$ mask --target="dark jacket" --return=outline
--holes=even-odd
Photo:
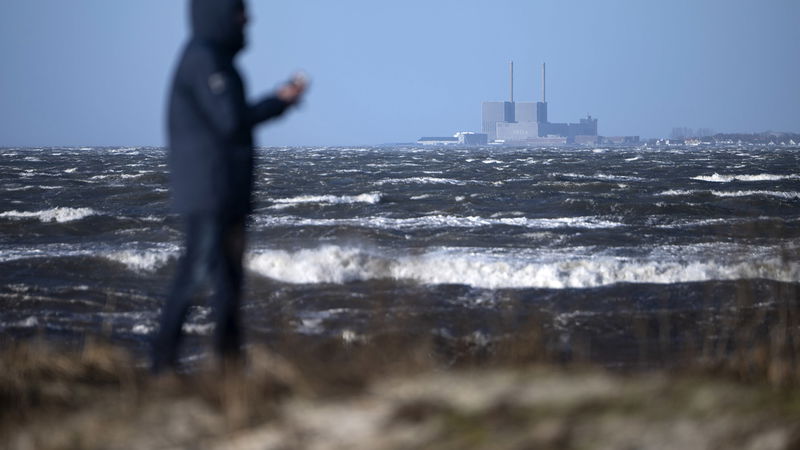
[[[184,49],[172,83],[168,115],[169,164],[174,211],[182,214],[213,213],[247,214],[250,210],[250,199],[253,182],[253,127],[259,123],[282,114],[289,105],[275,97],[268,97],[255,104],[248,104],[244,84],[234,64],[234,56],[245,46],[243,28],[236,21],[236,16],[244,6],[241,0],[191,0],[193,36]]]

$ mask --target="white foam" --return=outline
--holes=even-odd
[[[284,226],[347,226],[382,229],[423,229],[450,228],[472,228],[496,226],[513,226],[536,229],[582,228],[587,229],[598,229],[622,227],[623,223],[612,221],[599,217],[534,218],[518,217],[492,218],[486,218],[475,216],[460,216],[432,215],[428,216],[405,218],[394,218],[377,216],[361,218],[335,219],[312,219],[293,216],[261,216],[256,218],[256,222],[260,225],[269,227]]]
[[[746,182],[772,181],[795,180],[800,180],[800,175],[795,174],[789,175],[762,174],[750,175],[722,175],[715,173],[710,176],[700,176],[692,177],[693,180],[720,183],[727,183],[735,181]]]
[[[465,185],[469,183],[480,183],[475,181],[465,181],[447,178],[431,177],[411,177],[409,178],[400,178],[386,179],[375,182],[376,185],[393,184],[438,184],[461,185]]]
[[[154,332],[155,332],[155,327],[151,325],[143,324],[138,324],[133,327],[131,331],[133,334],[142,335],[148,335]]]
[[[620,283],[651,283],[662,284],[716,280],[763,279],[792,282],[800,278],[800,263],[782,261],[779,249],[743,249],[741,254],[714,254],[711,248],[691,247],[652,249],[649,254],[638,257],[626,257],[592,253],[579,249],[565,249],[560,253],[538,255],[525,250],[497,252],[485,249],[439,249],[416,255],[392,255],[381,251],[327,245],[317,248],[292,252],[280,250],[264,250],[247,258],[249,269],[263,276],[294,284],[344,283],[377,279],[401,280],[429,285],[459,284],[488,289],[509,288],[589,288]]]
[[[30,316],[24,320],[15,323],[12,325],[16,328],[34,328],[39,326],[39,322],[38,318],[34,316]]]
[[[617,175],[598,173],[592,175],[588,175],[573,173],[563,173],[558,175],[571,178],[584,179],[590,179],[608,181],[630,182],[633,181],[647,181],[643,178],[632,176]]]
[[[211,335],[215,329],[215,324],[211,323],[203,324],[193,324],[185,323],[182,328],[183,332],[187,334],[191,334],[205,336]]]
[[[800,192],[793,192],[757,190],[736,191],[698,190],[668,190],[655,195],[662,196],[685,196],[706,193],[719,197],[738,197],[761,196],[765,196],[776,197],[786,199],[800,199]]]
[[[124,265],[130,270],[141,272],[152,272],[166,265],[169,261],[177,256],[177,251],[159,250],[124,250],[122,251],[112,252],[102,255],[106,258]]]
[[[11,211],[0,213],[0,218],[22,219],[31,218],[37,218],[42,222],[57,222],[62,223],[80,220],[86,217],[99,214],[98,212],[90,208],[64,208],[56,208],[45,210],[30,212]]]
[[[65,168],[64,172],[69,174],[74,173],[77,171],[77,167],[74,168],[66,169]]]
[[[289,198],[273,199],[269,200],[276,204],[272,208],[280,209],[305,204],[320,204],[324,205],[347,204],[363,203],[370,204],[375,204],[381,201],[381,193],[366,193],[353,196],[336,196],[332,195],[314,196],[301,196]]]
[[[761,190],[750,190],[746,191],[725,192],[721,191],[711,191],[712,194],[719,197],[736,197],[759,196],[769,196],[787,199],[800,199],[800,192],[767,191]]]
[[[4,189],[8,192],[12,192],[23,191],[34,189],[36,188],[36,186],[30,185],[24,185],[26,186],[14,187],[6,188]]]

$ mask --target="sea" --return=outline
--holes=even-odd
[[[287,334],[354,343],[395,332],[488,349],[538,326],[553,352],[572,355],[580,349],[584,357],[612,366],[637,363],[645,353],[667,358],[703,338],[733,310],[766,319],[779,316],[780,305],[796,299],[800,277],[800,148],[759,145],[732,145],[727,147],[533,148],[304,147],[258,148],[254,211],[248,222],[247,278],[242,312],[249,343],[269,343]],[[102,336],[145,356],[182,247],[182,222],[171,211],[165,148],[2,148],[0,156],[0,337],[5,343],[34,338],[58,342],[80,342],[88,336]],[[185,326],[187,360],[204,356],[213,327],[213,310],[200,294]]]

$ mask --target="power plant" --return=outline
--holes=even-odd
[[[603,143],[613,145],[627,145],[639,143],[639,136],[598,137],[598,120],[590,115],[576,123],[554,123],[549,121],[548,116],[546,64],[542,63],[541,74],[541,102],[515,102],[514,95],[514,64],[512,60],[509,64],[509,101],[482,102],[482,133],[460,132],[451,137],[422,137],[416,143],[423,145],[459,145],[463,146],[492,144],[497,145],[522,145],[543,146],[572,144],[589,145]]]
[[[575,123],[552,123],[548,121],[548,106],[546,94],[546,65],[542,64],[542,97],[540,102],[514,102],[514,65],[512,60],[509,65],[510,91],[510,100],[505,102],[482,102],[482,132],[487,135],[488,142],[496,142],[522,144],[556,144],[589,143],[597,141],[597,120],[590,116]]]

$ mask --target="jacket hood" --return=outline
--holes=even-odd
[[[244,0],[191,0],[190,9],[193,36],[198,39],[212,43],[234,53],[245,47],[244,28],[238,22],[238,14],[245,9]]]

